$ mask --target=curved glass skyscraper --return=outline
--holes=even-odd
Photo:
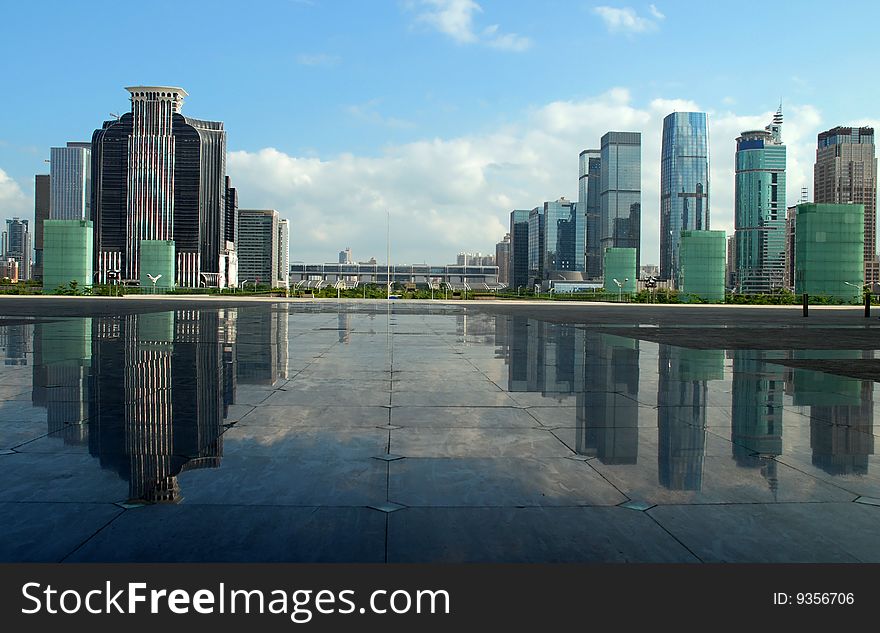
[[[709,204],[709,149],[707,115],[701,112],[674,112],[665,117],[663,125],[661,157],[661,193],[660,274],[662,278],[673,280],[677,288],[680,284],[680,253],[681,231],[686,230],[706,230],[710,229]]]
[[[781,107],[765,130],[744,131],[736,140],[737,146],[735,161],[735,239],[736,287],[743,294],[767,293],[782,288],[784,281],[786,186],[785,176],[786,162],[786,148],[781,139],[782,113]]]

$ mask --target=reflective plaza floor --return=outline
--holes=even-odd
[[[880,464],[875,454],[876,383],[781,364],[796,358],[873,359],[874,350],[707,350],[663,344],[603,332],[601,327],[554,323],[518,315],[515,307],[494,313],[474,307],[376,303],[270,304],[90,317],[0,317],[0,561],[23,561],[672,562],[880,562]]]

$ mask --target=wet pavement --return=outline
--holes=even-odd
[[[880,464],[874,452],[876,383],[790,365],[823,360],[836,366],[874,361],[874,349],[828,350],[828,323],[813,350],[809,348],[810,329],[800,326],[799,349],[706,349],[705,337],[691,346],[667,344],[596,316],[591,324],[550,322],[518,309],[373,302],[176,307],[170,311],[87,316],[0,319],[0,561],[137,561],[556,562],[880,562]]]

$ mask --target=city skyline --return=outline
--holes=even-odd
[[[262,44],[239,59],[212,53],[210,73],[187,67],[207,46],[203,35],[193,35],[171,54],[134,53],[134,58],[114,60],[97,75],[65,78],[27,42],[40,25],[34,9],[13,6],[11,18],[22,27],[1,45],[23,64],[13,70],[11,80],[23,87],[0,106],[4,120],[15,122],[0,135],[0,207],[5,217],[33,218],[34,174],[47,172],[48,148],[86,137],[111,112],[125,112],[124,85],[152,82],[188,87],[190,110],[224,121],[230,133],[228,171],[241,192],[243,207],[278,209],[291,223],[291,256],[293,260],[328,261],[344,244],[368,258],[384,252],[384,214],[391,211],[393,258],[396,262],[441,261],[459,250],[490,252],[507,231],[510,210],[528,208],[561,197],[577,200],[578,155],[608,130],[638,131],[642,134],[641,263],[659,264],[660,148],[663,117],[674,111],[707,111],[711,138],[712,228],[733,232],[733,159],[736,137],[742,130],[762,127],[783,97],[786,115],[788,199],[796,199],[802,185],[812,188],[817,133],[836,126],[878,126],[868,106],[876,89],[871,85],[854,101],[838,90],[820,88],[830,62],[798,59],[794,41],[819,35],[807,11],[781,8],[791,23],[778,43],[783,53],[774,66],[773,90],[733,90],[730,85],[759,85],[772,69],[758,68],[759,52],[738,51],[737,58],[717,63],[727,41],[724,15],[743,9],[712,8],[719,25],[696,34],[708,59],[688,61],[701,66],[706,81],[685,85],[674,72],[659,73],[659,63],[681,52],[679,43],[660,56],[696,18],[683,4],[657,5],[658,18],[644,4],[618,7],[549,5],[540,9],[489,2],[437,2],[353,5],[345,13],[314,2],[272,6],[279,19],[264,21],[271,34],[278,28],[311,31],[295,45]],[[607,52],[626,51],[603,69],[593,69],[586,86],[559,79],[582,65],[551,50],[550,26],[565,17],[574,18]],[[323,100],[295,99],[263,73],[238,73],[242,68],[269,62],[298,95],[346,82],[348,88]],[[268,39],[254,28],[269,10],[262,8],[251,15],[232,15],[246,42]],[[68,38],[90,15],[84,10],[48,28]],[[374,31],[343,41],[361,20]],[[171,28],[155,33],[159,43],[174,36]],[[455,6],[464,11],[460,22],[448,21]],[[834,68],[843,83],[855,70]],[[63,109],[52,94],[60,88],[66,94]],[[230,93],[228,72],[242,85]],[[398,63],[402,47],[412,58]],[[416,69],[430,59],[423,78]],[[763,34],[771,25],[751,25]],[[864,44],[851,39],[856,54]],[[125,8],[135,18],[141,8]],[[622,19],[625,8],[635,19]]]

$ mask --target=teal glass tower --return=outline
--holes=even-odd
[[[636,270],[638,270],[640,258],[641,171],[641,134],[637,132],[621,132],[611,131],[602,136],[600,154],[599,219],[600,248],[603,253],[609,248],[634,248],[636,252]]]
[[[783,118],[781,107],[765,130],[744,131],[736,140],[737,146],[735,161],[735,230],[736,290],[745,294],[769,293],[784,286],[786,183],[785,179],[786,159],[786,146],[782,143],[781,130]]]
[[[672,281],[677,289],[681,284],[681,231],[710,230],[709,203],[709,149],[707,115],[701,112],[674,112],[665,117],[663,124],[661,158],[660,239],[660,277]]]

